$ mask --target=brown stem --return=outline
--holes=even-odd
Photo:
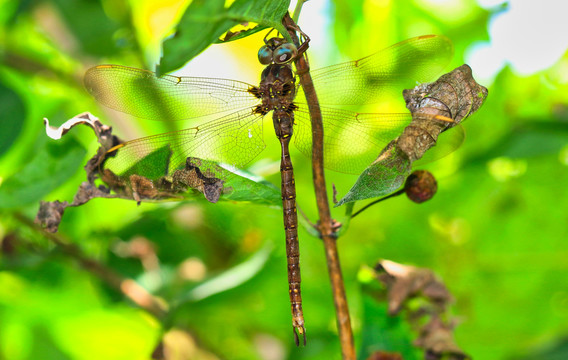
[[[356,360],[352,331],[345,290],[337,250],[336,237],[331,216],[325,181],[323,165],[323,126],[321,113],[317,97],[309,71],[309,66],[304,55],[296,58],[295,63],[300,80],[308,101],[308,106],[312,124],[312,162],[314,183],[317,206],[320,219],[318,229],[324,244],[328,268],[336,311],[338,331],[342,350],[342,359],[347,360]],[[297,26],[287,13],[283,21],[297,47],[301,47],[295,30]]]
[[[99,262],[86,256],[77,246],[70,244],[58,235],[46,232],[41,229],[26,217],[20,214],[15,214],[15,217],[22,223],[30,228],[39,232],[57,246],[67,255],[75,260],[86,270],[120,292],[136,304],[158,318],[163,319],[167,313],[167,307],[160,301],[133,280],[123,277]]]
[[[366,205],[353,214],[351,217],[352,218],[363,212],[363,211],[376,204],[383,201],[393,197],[398,196],[406,192],[404,188],[384,197],[376,200]]]

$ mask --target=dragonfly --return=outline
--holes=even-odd
[[[295,341],[299,344],[298,334],[303,336],[305,345],[306,335],[302,306],[295,182],[289,147],[292,140],[299,151],[310,158],[312,150],[312,132],[306,96],[290,63],[301,54],[294,46],[278,36],[265,41],[257,56],[264,67],[259,85],[227,79],[165,75],[158,77],[150,71],[117,65],[100,65],[87,70],[84,80],[86,88],[97,101],[108,107],[140,118],[166,121],[175,120],[199,121],[198,125],[175,131],[127,141],[109,150],[106,157],[101,178],[114,190],[126,192],[138,200],[176,196],[189,189],[198,189],[213,203],[226,192],[225,183],[233,173],[226,169],[242,169],[261,153],[265,147],[263,136],[263,118],[272,112],[274,129],[281,146],[281,184],[290,300]],[[426,35],[408,39],[363,58],[310,71],[320,104],[329,105],[321,108],[324,128],[324,166],[328,169],[346,173],[359,174],[374,160],[383,147],[396,137],[411,120],[411,115],[404,113],[360,113],[348,106],[377,103],[386,96],[400,95],[402,90],[432,79],[448,64],[453,52],[451,41],[444,36]]]

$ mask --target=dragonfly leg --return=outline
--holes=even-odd
[[[306,331],[304,326],[302,325],[300,326],[293,326],[294,339],[296,346],[299,346],[300,344],[299,334],[303,336],[303,346],[306,346],[307,341],[306,338]]]
[[[302,43],[300,45],[297,49],[298,53],[297,52],[297,56],[302,56],[305,51],[309,48],[309,44],[310,40],[309,36],[301,30],[297,24],[287,24],[287,28],[290,30],[300,33],[300,38],[302,39]]]
[[[276,29],[272,28],[265,36],[263,40],[265,44],[269,41],[267,40],[269,35]]]

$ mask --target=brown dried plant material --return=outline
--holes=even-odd
[[[453,299],[446,287],[435,275],[430,269],[414,267],[397,263],[387,260],[382,260],[375,266],[378,280],[386,286],[389,314],[396,315],[403,309],[407,310],[408,320],[418,333],[418,337],[413,344],[424,349],[426,359],[442,359],[463,360],[471,358],[456,345],[453,334],[454,323],[442,320],[447,316],[447,310]],[[419,308],[411,310],[406,306],[409,300],[419,297],[427,300]]]
[[[410,90],[404,90],[403,94],[406,104],[412,115],[412,120],[399,137],[391,142],[382,150],[377,158],[359,177],[351,189],[336,205],[337,206],[350,202],[389,195],[401,187],[412,169],[413,163],[424,155],[426,151],[437,145],[439,134],[456,126],[479,109],[488,95],[487,89],[476,82],[468,65],[465,64],[442,76],[435,82],[421,84]],[[450,134],[455,138],[453,143],[445,150],[453,150],[462,143],[463,135]],[[438,155],[446,153],[443,149]]]
[[[112,134],[112,127],[102,124],[98,118],[88,112],[85,112],[73,117],[57,128],[50,126],[47,118],[44,118],[44,122],[46,129],[46,134],[51,138],[58,141],[63,136],[69,132],[72,128],[78,125],[85,125],[92,128],[100,145],[96,155],[88,161],[88,163],[85,167],[87,174],[87,178],[90,183],[93,183],[98,171],[99,166],[102,162],[108,150],[122,142],[119,138]]]
[[[139,174],[132,174],[126,178],[117,175],[109,169],[104,167],[105,159],[113,154],[114,149],[120,150],[122,141],[112,134],[112,128],[101,123],[98,118],[89,113],[82,113],[69,120],[57,128],[51,127],[48,120],[44,119],[47,135],[56,141],[69,132],[76,125],[86,125],[92,128],[100,145],[98,151],[88,162],[85,167],[87,181],[81,184],[74,198],[73,202],[69,203],[65,201],[41,202],[35,221],[47,231],[53,233],[57,230],[66,207],[74,207],[82,205],[94,198],[118,198],[134,200],[139,204],[144,200],[170,200],[183,199],[185,193],[191,190],[203,193],[208,201],[217,202],[221,195],[233,189],[223,187],[224,181],[214,176],[209,172],[209,163],[206,171],[201,171],[202,161],[197,158],[188,158],[184,169],[176,170],[172,179],[165,176],[153,180]],[[105,185],[94,185],[97,178],[101,179]],[[218,171],[224,170],[219,167]]]
[[[90,159],[85,167],[88,181],[81,184],[76,194],[72,203],[56,201],[52,202],[40,202],[40,208],[35,219],[35,223],[39,224],[47,231],[53,233],[57,232],[61,219],[66,208],[69,207],[79,206],[96,197],[115,197],[110,195],[110,191],[104,187],[96,187],[94,183],[99,166],[106,153],[107,149],[111,148],[121,142],[116,136],[112,135],[112,131],[111,127],[105,125],[100,122],[98,118],[87,112],[85,112],[74,117],[57,128],[50,126],[48,119],[44,118],[44,123],[46,127],[46,132],[49,137],[55,140],[59,139],[66,134],[74,127],[78,125],[86,125],[92,128],[101,146],[94,157]]]
[[[57,200],[53,202],[47,202],[41,201],[39,209],[34,222],[39,224],[48,232],[53,233],[57,232],[60,223],[65,210],[70,204],[65,201],[61,202]]]
[[[398,353],[394,353],[381,351],[378,351],[373,353],[366,359],[369,360],[403,360],[403,356]]]
[[[395,315],[399,312],[408,299],[421,295],[443,308],[453,301],[451,295],[442,282],[438,281],[432,270],[399,264],[388,260],[381,260],[375,267],[378,273],[378,278],[388,289],[389,314]]]
[[[449,360],[461,360],[470,359],[470,357],[461,350],[455,343],[453,331],[454,331],[455,324],[451,323],[445,323],[439,316],[432,316],[429,322],[423,326],[418,337],[413,344],[419,347],[425,349],[425,360],[437,360],[443,358]]]
[[[397,140],[397,147],[408,157],[411,162],[421,158],[427,150],[436,145],[439,134],[459,124],[466,118],[478,110],[482,105],[488,94],[487,89],[476,82],[472,75],[472,69],[466,63],[451,72],[443,75],[436,81],[432,83],[425,83],[408,90],[402,91],[407,107],[412,114],[413,120]]]
[[[173,175],[173,188],[185,191],[191,188],[196,189],[204,194],[207,200],[215,204],[219,199],[224,190],[223,185],[224,181],[216,177],[208,170],[204,173],[201,171],[202,161],[197,158],[190,157],[186,159],[186,165],[184,169],[175,171]]]

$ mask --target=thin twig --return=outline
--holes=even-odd
[[[399,190],[398,191],[384,197],[376,200],[366,205],[353,214],[352,213],[351,218],[352,218],[356,216],[365,210],[374,205],[378,203],[393,197],[398,196],[406,192],[404,188]]]
[[[324,244],[329,274],[331,282],[336,313],[338,330],[342,352],[342,359],[347,360],[356,360],[355,350],[350,319],[337,248],[336,237],[330,211],[326,188],[323,165],[323,128],[321,112],[311,77],[309,73],[309,66],[304,55],[296,58],[295,63],[302,86],[307,97],[312,125],[312,159],[313,175],[316,199],[319,216],[319,232]],[[298,37],[293,29],[298,28],[288,14],[284,17],[283,22],[290,34],[296,46],[300,46]]]
[[[133,302],[159,319],[164,319],[168,311],[166,305],[155,297],[133,280],[123,277],[101,263],[87,256],[76,246],[67,242],[60,236],[56,234],[45,232],[25,216],[16,213],[14,215],[21,223],[34,230],[40,233],[57,246],[67,255],[77,261],[83,268],[115,289],[119,291]]]
[[[318,226],[311,221],[307,215],[301,208],[298,204],[297,207],[297,208],[300,214],[304,219],[309,226],[316,230],[318,230]]]

